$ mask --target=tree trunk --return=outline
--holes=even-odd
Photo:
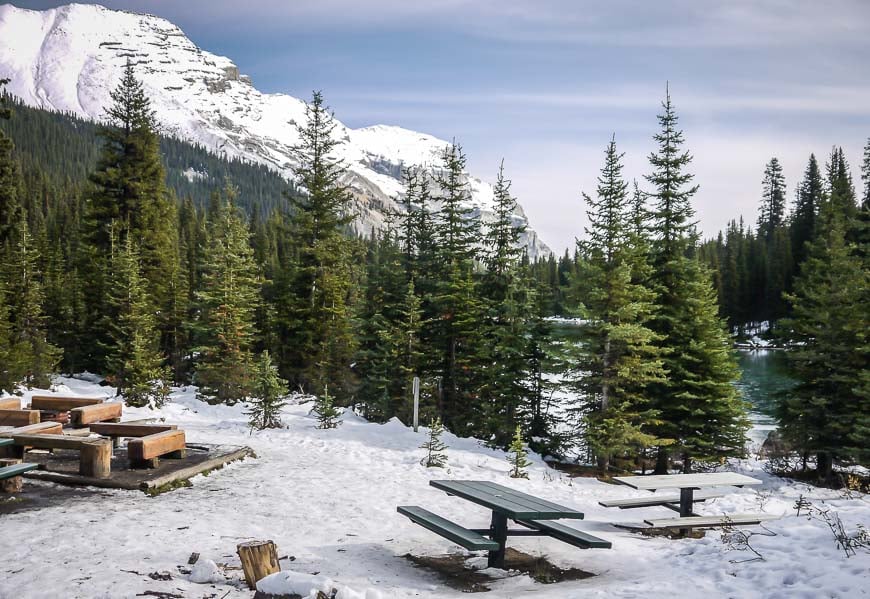
[[[683,464],[682,473],[687,474],[691,473],[692,462],[691,457],[685,453],[683,456]]]
[[[269,575],[280,571],[276,546],[272,541],[252,541],[239,544],[237,550],[249,589],[256,590],[256,582]]]
[[[112,442],[108,439],[97,439],[83,444],[80,451],[80,468],[79,473],[84,476],[100,479],[110,478],[111,472]]]
[[[817,452],[817,477],[820,482],[830,482],[833,477],[833,460],[831,454],[827,452]]]
[[[667,449],[663,447],[659,447],[658,451],[655,469],[654,468],[653,474],[659,475],[663,475],[668,473],[669,457]]]

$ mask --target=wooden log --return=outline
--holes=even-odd
[[[0,481],[0,493],[17,493],[23,490],[23,476],[15,476]],[[15,458],[2,458],[0,461],[0,468],[21,463],[23,459]]]
[[[109,402],[79,407],[70,409],[71,422],[73,426],[80,427],[99,422],[106,421],[116,420],[120,418],[122,414],[122,402]]]
[[[53,396],[35,396],[31,397],[31,409],[45,410],[61,412],[69,411],[75,408],[103,403],[105,398],[87,398],[75,397]]]
[[[36,410],[4,409],[0,409],[0,425],[5,425],[19,427],[39,423],[40,421],[40,412]]]
[[[130,468],[153,468],[158,466],[161,455],[168,458],[183,458],[185,454],[185,432],[180,430],[170,430],[130,440],[127,445]]]
[[[102,439],[93,439],[69,436],[61,434],[17,434],[12,437],[16,445],[41,449],[60,449],[81,450],[82,445],[86,443],[96,441]]]
[[[80,456],[80,464],[79,473],[84,476],[100,479],[110,478],[111,472],[112,442],[108,439],[96,439],[94,440],[87,440],[81,445]]]
[[[0,409],[5,410],[17,410],[21,409],[21,402],[20,398],[14,397],[8,398],[0,398]]]
[[[0,432],[0,437],[12,438],[16,435],[31,434],[55,434],[60,435],[63,431],[62,425],[54,422],[41,422],[41,423],[24,426],[11,429]]]
[[[266,541],[255,541],[245,542],[237,545],[237,551],[240,558],[247,585],[252,590],[256,590],[256,582],[269,575],[280,571],[276,547],[272,540]]]
[[[139,424],[117,423],[93,423],[89,425],[91,432],[110,437],[129,437],[136,438],[177,429],[177,425],[171,424]]]

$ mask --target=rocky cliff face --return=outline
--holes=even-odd
[[[0,5],[0,78],[11,78],[8,90],[32,106],[75,113],[99,121],[126,64],[130,61],[151,98],[162,131],[199,144],[218,154],[264,163],[292,179],[294,162],[292,149],[298,141],[296,126],[305,119],[303,101],[285,94],[262,94],[229,58],[214,55],[197,47],[177,26],[159,17],[110,10],[96,5],[72,4],[55,9],[35,11]],[[383,226],[386,211],[398,208],[395,198],[403,192],[400,176],[403,165],[438,169],[440,153],[448,142],[404,128],[380,125],[353,130],[339,123],[335,133],[342,142],[338,152],[350,170],[347,183],[353,191],[358,228],[365,231]],[[468,173],[467,180],[472,193],[471,204],[484,221],[492,217],[492,186]],[[524,241],[533,257],[550,251],[531,228]],[[521,209],[514,216],[519,223],[527,220]]]

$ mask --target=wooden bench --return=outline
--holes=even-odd
[[[17,427],[40,423],[40,412],[36,410],[6,409],[0,408],[0,425]]]
[[[83,406],[70,409],[70,413],[71,425],[75,427],[82,427],[94,423],[109,421],[117,422],[121,417],[123,404],[120,402],[108,402]]]
[[[15,435],[28,434],[55,434],[59,435],[63,432],[61,424],[53,422],[44,422],[40,423],[19,427],[4,431],[0,431],[0,446],[0,457],[4,457],[23,458],[26,448],[21,446],[16,446],[12,437]]]
[[[125,438],[138,438],[172,430],[177,430],[177,425],[163,424],[116,423],[112,423],[101,422],[89,424],[89,430],[94,433],[104,436],[109,437],[113,440],[113,446],[118,448],[120,439]]]
[[[678,529],[701,528],[711,528],[732,525],[756,525],[762,522],[778,519],[781,516],[766,514],[729,514],[731,515],[711,516],[698,516],[662,519],[643,520],[651,527],[657,529]]]
[[[465,528],[418,506],[398,506],[397,511],[419,525],[469,550],[480,550],[495,551],[499,549],[499,544],[495,541],[489,539],[474,531]]]
[[[594,536],[587,533],[560,523],[555,521],[539,520],[516,520],[517,523],[532,529],[540,531],[553,538],[582,549],[590,549],[594,548],[609,549],[613,547],[611,542]]]
[[[102,479],[110,477],[111,471],[112,446],[110,439],[73,437],[60,434],[17,434],[12,437],[15,445],[24,449],[28,448],[45,449],[62,449],[80,451],[79,473],[83,476]]]
[[[23,480],[21,476],[24,473],[38,468],[38,464],[30,463],[21,463],[17,460],[0,460],[0,493],[15,493],[20,492],[23,486]]]
[[[646,497],[599,501],[599,505],[610,508],[615,507],[622,509],[629,509],[656,506],[672,507],[677,510],[681,499],[679,495],[652,495]],[[693,502],[695,503],[717,498],[724,497],[724,493],[697,493],[693,495]]]
[[[76,397],[54,396],[40,396],[34,395],[31,399],[30,409],[63,412],[69,411],[76,408],[103,403],[105,398],[88,398]]]
[[[185,457],[186,440],[184,431],[178,430],[170,430],[129,440],[127,446],[127,450],[131,468],[156,468],[159,464],[159,458],[180,459]]]
[[[21,409],[21,402],[20,398],[14,397],[8,398],[0,398],[0,410],[16,410]]]

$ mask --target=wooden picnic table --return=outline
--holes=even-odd
[[[487,481],[433,480],[429,484],[453,496],[459,497],[492,510],[490,529],[468,529],[467,532],[488,537],[490,542],[496,545],[489,547],[488,567],[503,568],[507,536],[549,536],[582,548],[610,548],[610,543],[573,528],[546,521],[562,519],[582,519],[584,514],[576,510]],[[426,514],[414,516],[406,509],[400,511],[416,522],[425,525]],[[507,529],[509,518],[526,528],[513,530]],[[431,530],[438,532],[434,527],[426,526]],[[454,525],[459,530],[466,530]]]
[[[695,517],[700,517],[692,511],[695,501],[694,492],[705,488],[727,486],[741,487],[745,486],[760,485],[763,481],[742,474],[731,472],[713,472],[708,473],[615,477],[612,479],[619,483],[636,489],[653,491],[665,489],[680,489],[679,510],[680,518]],[[658,505],[670,508],[669,502],[663,502]]]

